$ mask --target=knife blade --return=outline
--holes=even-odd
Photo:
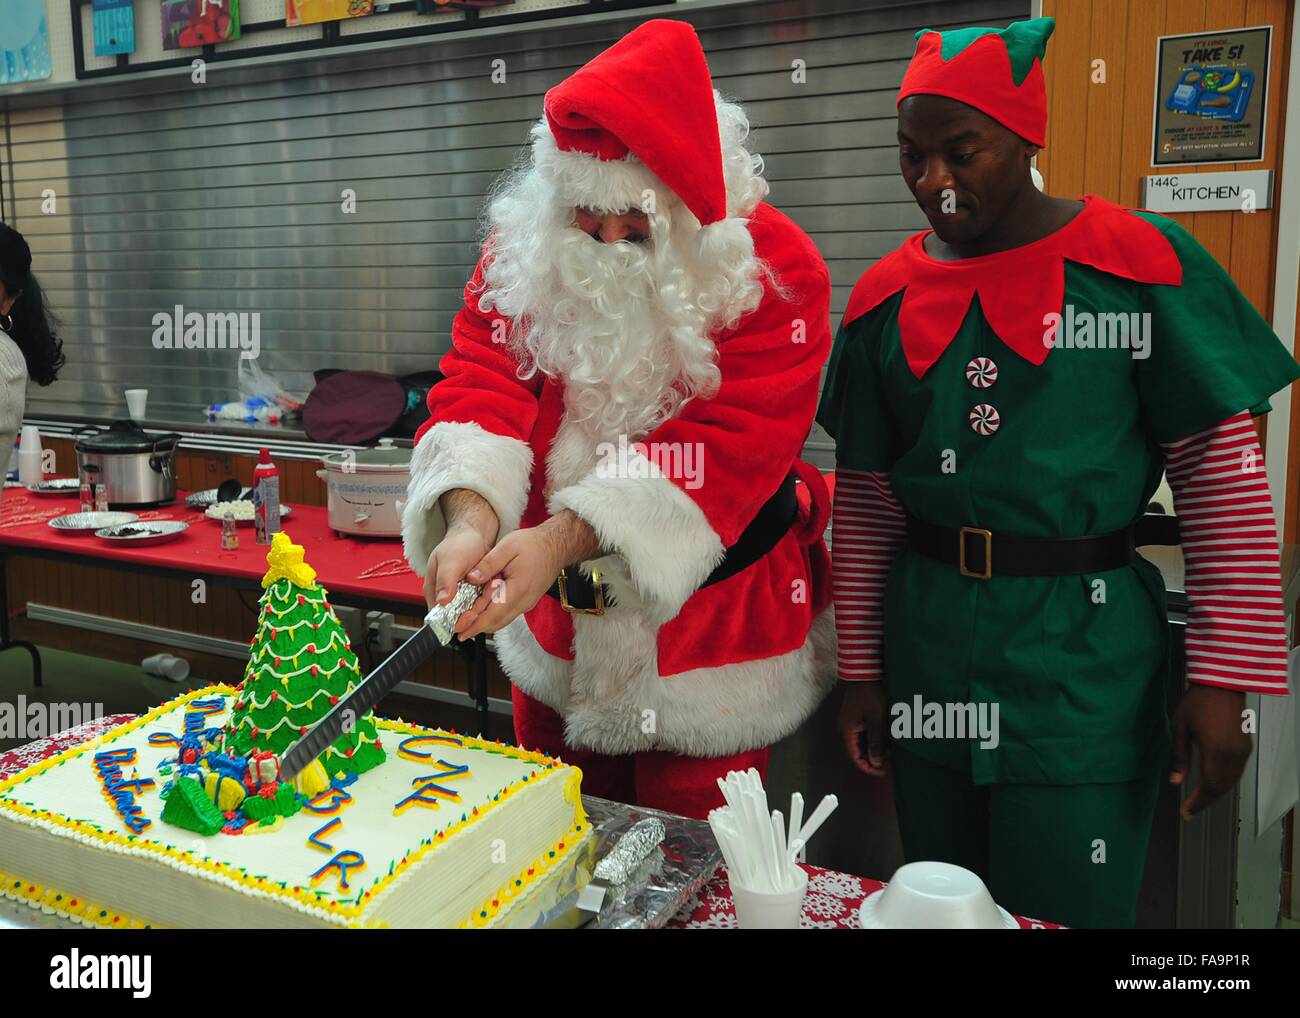
[[[342,699],[304,735],[287,750],[280,760],[280,776],[282,781],[290,781],[330,746],[349,726],[353,726],[403,679],[432,656],[442,644],[426,617],[424,625],[393,652]]]

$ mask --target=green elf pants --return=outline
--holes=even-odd
[[[1067,785],[1025,784],[974,785],[969,775],[925,760],[894,745],[890,758],[902,843],[908,861],[934,860],[957,864],[980,874],[997,902],[1011,913],[1081,928],[1132,928],[1154,812],[1164,769],[1152,771],[1141,779],[1125,782]]]

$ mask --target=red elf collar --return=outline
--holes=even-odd
[[[1010,250],[954,261],[938,261],[924,251],[923,242],[929,231],[912,236],[899,248],[882,259],[860,278],[851,295],[843,321],[847,325],[901,290],[905,291],[898,318],[903,351],[914,375],[920,379],[952,342],[975,296],[989,325],[1002,342],[1033,365],[1042,365],[1051,349],[1044,341],[1046,314],[1062,312],[1064,300],[1064,263],[1065,259],[1143,284],[1181,285],[1182,265],[1165,235],[1155,225],[1096,195],[1087,195],[1083,209],[1064,226],[1040,240]]]

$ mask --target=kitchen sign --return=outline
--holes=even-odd
[[[1247,170],[1147,176],[1143,181],[1142,208],[1159,212],[1236,211],[1253,211],[1272,207],[1273,170]]]
[[[1272,26],[1157,38],[1157,48],[1152,166],[1258,161],[1263,159],[1268,74]]]

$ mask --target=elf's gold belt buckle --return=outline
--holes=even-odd
[[[591,577],[594,597],[595,607],[591,608],[581,608],[573,606],[568,600],[567,579],[566,571],[562,568],[559,573],[557,579],[559,598],[563,610],[571,614],[586,614],[596,616],[603,616],[605,612],[604,593],[598,569],[592,568]]]
[[[964,526],[959,529],[959,573],[964,576],[986,580],[991,578],[991,550],[992,534],[990,530]],[[969,568],[967,564],[966,550],[967,546],[966,540],[968,535],[976,535],[984,539],[983,550],[983,566],[982,571],[976,571]]]

